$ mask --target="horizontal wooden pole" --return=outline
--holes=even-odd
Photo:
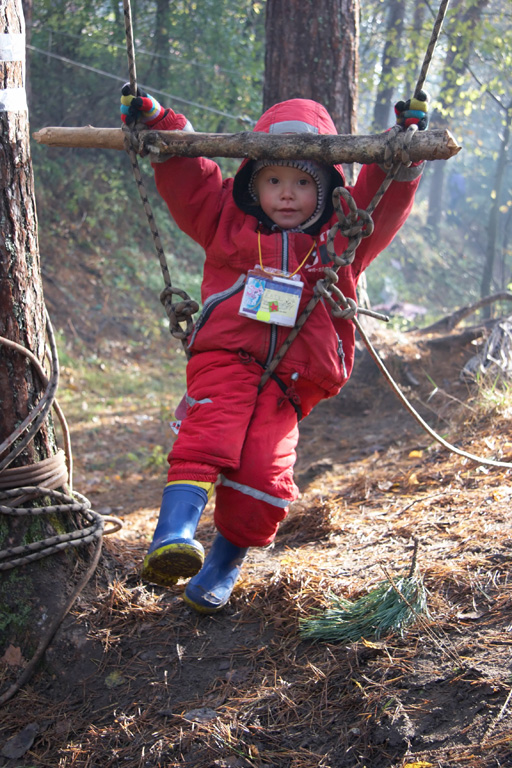
[[[177,131],[141,131],[137,136],[134,149],[141,154],[150,154],[195,157],[222,157],[262,159],[293,159],[299,157],[329,164],[336,163],[384,163],[387,145],[392,142],[393,159],[400,159],[400,134],[393,130],[375,135],[318,135],[308,134],[270,135],[259,132],[245,132],[233,134],[214,134]],[[124,133],[121,128],[98,128],[88,126],[71,128],[46,127],[32,135],[38,143],[50,146],[124,150]],[[411,161],[447,159],[457,154],[462,148],[448,130],[417,131],[413,136],[408,151]]]

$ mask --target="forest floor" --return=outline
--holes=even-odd
[[[140,353],[111,348],[107,363],[94,364],[100,377],[116,366],[118,383],[136,373],[149,382],[146,390],[112,396],[112,384],[85,389],[72,365],[64,365],[61,385],[70,423],[75,466],[73,487],[88,497],[96,511],[121,517],[123,530],[105,538],[101,565],[58,631],[38,672],[0,712],[0,767],[117,768],[169,767],[400,768],[512,766],[512,483],[509,470],[478,465],[446,450],[427,435],[404,409],[365,354],[341,395],[321,405],[302,424],[296,474],[301,493],[270,549],[252,549],[228,607],[214,617],[196,615],[181,599],[183,584],[166,590],[140,581],[140,567],[154,527],[163,485],[173,397],[156,396],[150,385],[162,374],[157,350]],[[503,404],[484,411],[458,377],[462,364],[473,352],[449,346],[430,354],[403,335],[377,344],[410,397],[447,440],[474,454],[512,461],[512,418]],[[350,643],[304,639],[299,622],[330,604],[330,592],[352,600],[367,595],[384,579],[396,580],[410,571],[415,538],[418,542],[418,570],[427,593],[428,610],[401,634],[391,632]],[[23,649],[10,648],[1,661],[3,681],[15,678],[24,662]],[[210,507],[200,523],[199,536],[207,546],[214,534]]]

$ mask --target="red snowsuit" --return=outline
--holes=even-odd
[[[179,227],[203,247],[206,254],[202,287],[203,309],[189,342],[192,355],[187,367],[187,413],[169,457],[169,481],[188,480],[212,482],[221,477],[216,493],[215,523],[219,531],[236,546],[265,546],[273,540],[279,523],[286,515],[289,503],[297,498],[298,490],[292,480],[299,421],[321,400],[337,394],[351,373],[354,351],[354,326],[350,320],[334,318],[323,300],[318,303],[273,376],[258,395],[258,384],[265,368],[291,329],[238,315],[246,275],[259,261],[258,231],[260,236],[263,265],[293,273],[316,242],[315,246],[300,275],[304,285],[298,314],[306,305],[329,260],[325,244],[328,231],[336,220],[329,194],[324,214],[311,231],[284,231],[276,228],[249,194],[248,186],[252,173],[252,161],[244,161],[234,179],[222,180],[219,167],[213,160],[174,157],[154,166],[157,187]],[[352,264],[339,270],[338,286],[346,297],[355,299],[358,276],[389,243],[409,215],[422,168],[404,168],[403,181],[393,181],[374,213],[374,233],[361,241]],[[337,132],[325,108],[313,101],[295,99],[273,106],[260,119],[253,130],[271,133],[310,131],[324,135]],[[351,191],[358,208],[366,209],[386,175],[377,165],[365,165]],[[156,126],[160,130],[184,129],[186,119],[170,110]],[[331,170],[331,190],[344,184],[341,166]],[[342,254],[348,241],[338,234],[335,243],[336,253]]]

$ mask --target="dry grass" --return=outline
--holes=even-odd
[[[312,455],[305,446],[297,464],[303,492],[270,551],[252,550],[228,609],[214,617],[195,616],[180,599],[181,587],[163,590],[140,583],[138,572],[153,525],[159,483],[155,483],[155,502],[147,498],[152,475],[141,470],[132,485],[127,474],[92,493],[93,500],[125,516],[123,534],[105,541],[104,557],[94,585],[84,594],[56,638],[43,669],[0,713],[4,743],[32,722],[40,728],[34,742],[14,763],[2,757],[4,767],[85,768],[233,768],[275,766],[282,768],[449,768],[493,768],[512,765],[512,530],[510,519],[512,484],[508,470],[479,468],[430,444],[422,435],[403,432],[403,416],[378,410],[356,422],[343,420],[341,436],[337,433],[335,403],[329,403],[309,430],[320,438]],[[400,636],[393,634],[349,644],[305,641],[300,634],[300,620],[328,606],[331,592],[353,601],[366,594],[388,574],[394,579],[409,569],[415,539],[419,539],[418,566],[427,592],[429,613]],[[456,425],[458,445],[474,453],[511,455],[512,424],[503,416]],[[212,536],[211,510],[199,529],[206,543]],[[148,427],[130,423],[132,441]],[[78,459],[78,486],[86,471]],[[334,427],[322,433],[326,417]],[[343,438],[357,434],[356,446]]]

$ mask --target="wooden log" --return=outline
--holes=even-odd
[[[269,135],[264,133],[244,132],[233,134],[215,134],[174,131],[154,131],[149,130],[138,133],[138,146],[133,146],[139,154],[168,155],[194,157],[224,157],[262,159],[293,159],[298,157],[326,163],[384,163],[387,146],[392,142],[392,155],[395,160],[400,159],[400,138],[404,135],[393,130],[378,135],[315,135],[311,134]],[[39,143],[51,146],[68,147],[101,148],[124,150],[124,134],[121,128],[98,128],[87,126],[71,128],[46,127],[33,134],[34,139]],[[434,130],[414,133],[408,152],[411,161],[449,159],[462,149],[448,130]]]

